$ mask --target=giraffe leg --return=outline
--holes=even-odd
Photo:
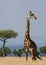
[[[28,59],[28,50],[26,53],[26,62]]]
[[[32,51],[32,60],[37,60],[36,57],[36,52],[34,48]]]
[[[34,49],[32,48],[30,48],[29,51],[30,54],[31,52],[32,56],[32,60],[36,60],[36,53]]]

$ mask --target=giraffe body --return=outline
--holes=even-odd
[[[26,60],[28,60],[28,52],[32,54],[32,59],[36,60],[36,56],[37,57],[40,59],[37,55],[37,46],[34,41],[30,38],[30,19],[32,18],[33,19],[37,19],[35,15],[30,11],[29,12],[29,13],[27,17],[26,25],[26,29],[24,41],[24,48],[26,55]]]
[[[28,35],[26,38],[25,36],[24,45],[24,49],[26,53],[28,52],[32,54],[32,59],[35,59],[36,61],[36,57],[37,47],[34,41],[32,40],[31,39]],[[27,57],[26,61],[28,59]]]

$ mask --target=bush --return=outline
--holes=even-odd
[[[40,53],[41,52],[37,51],[37,55],[40,55]]]
[[[6,47],[5,48],[5,56],[8,56],[6,55],[11,53],[11,52],[10,48]],[[0,56],[3,56],[3,48],[0,48]]]
[[[21,57],[23,53],[23,49],[18,49],[17,52],[15,48],[13,52],[14,54],[15,55]]]
[[[44,46],[40,48],[40,52],[42,53],[46,53],[46,46]]]
[[[17,55],[17,53],[16,49],[14,49],[13,54],[16,55]]]

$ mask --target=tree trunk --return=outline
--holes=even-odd
[[[4,38],[3,45],[3,57],[5,57],[5,44],[6,42]]]

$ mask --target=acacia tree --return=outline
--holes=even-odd
[[[2,49],[3,53],[3,58],[5,55],[5,44],[7,39],[14,38],[18,35],[17,32],[16,32],[12,30],[1,30],[0,33],[0,40],[3,41],[3,51]]]

